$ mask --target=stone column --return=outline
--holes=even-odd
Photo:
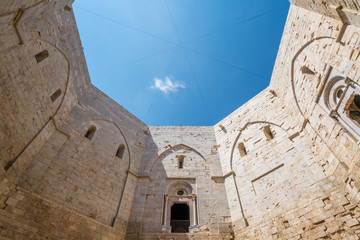
[[[193,213],[194,225],[197,225],[197,221],[196,212],[197,208],[196,210],[196,196],[194,193],[192,196]]]
[[[193,215],[193,226],[192,224],[189,228],[189,232],[198,232],[199,230],[198,226],[197,213],[196,194],[192,194],[192,205],[193,213],[192,211]]]
[[[164,197],[164,203],[163,218],[163,222],[161,230],[161,232],[170,233],[171,233],[171,226],[169,225],[167,225],[167,217],[168,213],[167,215],[168,209],[168,195],[167,193]]]
[[[162,225],[165,225],[166,211],[166,207],[167,201],[166,197],[167,199],[167,195],[164,195],[164,199],[163,210]]]

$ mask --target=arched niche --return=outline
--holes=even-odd
[[[144,232],[151,231],[147,229],[153,229],[155,224],[161,232],[171,232],[171,227],[170,223],[171,217],[171,205],[177,203],[189,204],[190,213],[190,225],[189,232],[197,231],[197,218],[193,216],[197,214],[195,209],[196,199],[196,194],[205,193],[214,181],[211,178],[211,172],[209,164],[203,156],[196,150],[183,144],[178,144],[162,152],[153,162],[148,172],[149,178],[146,188],[146,194],[144,206],[144,212],[142,222],[144,222]],[[179,156],[183,161],[183,168],[179,168],[178,162]],[[156,209],[162,209],[160,215]],[[179,191],[183,191],[182,195],[177,194]],[[150,226],[149,222],[153,221]],[[203,214],[206,214],[205,209]],[[157,199],[155,202],[153,199]]]
[[[242,168],[241,166],[256,164],[253,160],[257,161],[257,164],[261,164],[260,160],[257,156],[257,153],[261,152],[265,145],[271,145],[273,150],[271,151],[278,151],[275,149],[279,148],[278,155],[282,154],[281,148],[285,151],[293,145],[292,141],[288,138],[289,136],[288,132],[279,125],[271,122],[263,121],[253,121],[246,124],[240,129],[232,145],[229,165],[230,171],[234,171]],[[238,169],[234,165],[234,164],[240,165]],[[279,142],[282,142],[281,146],[277,146]],[[244,154],[245,150],[246,146],[246,154]]]
[[[188,181],[184,180],[179,180],[181,181],[173,181],[172,184],[171,182],[167,188],[166,194],[171,195],[175,195],[173,196],[179,195],[178,192],[178,191],[182,190],[183,191],[183,195],[190,195],[195,194],[195,192],[193,186]]]
[[[326,170],[330,164],[331,158],[346,165],[351,165],[351,162],[354,157],[353,153],[358,147],[356,143],[359,139],[359,135],[356,131],[358,123],[352,118],[348,116],[346,104],[352,104],[348,94],[344,94],[344,101],[340,100],[341,92],[345,92],[345,87],[350,84],[344,83],[348,78],[354,82],[358,81],[356,78],[350,79],[358,74],[354,71],[360,67],[359,61],[352,60],[351,54],[355,49],[348,45],[342,45],[333,38],[329,36],[323,36],[311,40],[301,46],[293,57],[291,64],[291,75],[290,82],[293,98],[296,105],[295,109],[290,113],[297,122],[299,131],[303,130],[304,123],[308,123],[312,131],[316,133],[317,137],[321,139],[320,143],[315,145],[315,147],[328,149],[332,156],[327,164],[324,165]],[[300,70],[305,66],[315,73],[310,79],[308,74]],[[351,88],[356,96],[357,88],[354,84]],[[343,103],[343,107],[335,107],[339,101]],[[334,171],[327,171],[329,175]]]
[[[125,159],[124,161],[128,162],[127,169],[128,171],[131,164],[131,153],[128,142],[123,132],[117,123],[113,121],[105,119],[98,118],[94,118],[85,120],[72,122],[72,124],[68,126],[69,131],[78,136],[82,135],[85,139],[87,134],[90,130],[95,130],[96,134],[102,134],[96,137],[102,139],[106,137],[106,139],[111,139],[111,141],[102,140],[106,142],[111,143],[111,145],[106,147],[110,148],[109,149],[109,154],[112,150],[113,157],[118,157],[119,159],[121,154],[121,159]],[[99,126],[103,126],[100,131]],[[107,132],[108,136],[103,136],[105,135]]]
[[[70,136],[63,145],[57,146],[57,134],[46,144],[33,162],[32,166],[27,170],[27,174],[22,176],[19,182],[20,186],[25,188],[68,208],[78,213],[92,218],[102,223],[110,226],[116,216],[119,204],[122,200],[130,162],[130,155],[127,148],[121,160],[115,154],[121,142],[127,147],[126,139],[115,123],[102,119],[91,119],[70,126],[69,134]],[[85,135],[91,125],[97,128],[91,139],[86,138]],[[39,183],[38,185],[32,185],[27,183],[30,181],[35,181]],[[62,192],[71,192],[71,198]],[[107,205],[106,208],[100,203],[105,201]]]
[[[254,172],[268,164],[267,159],[262,157],[268,155],[266,151],[274,152],[275,156],[271,156],[275,159],[288,150],[292,148],[293,142],[288,138],[289,134],[278,124],[266,121],[251,121],[241,127],[232,144],[230,160],[225,168],[232,173],[232,177],[225,179],[225,186],[228,192],[234,196],[231,200],[230,209],[233,220],[239,220],[244,221],[245,226],[249,225],[248,219],[250,214],[247,210],[249,202],[248,199],[252,197],[251,186],[251,182]],[[275,166],[284,166],[279,161]],[[268,138],[269,130],[271,133],[272,137]],[[246,147],[246,154],[245,156],[243,147]],[[246,196],[246,200],[244,200],[244,196]]]
[[[356,83],[340,72],[332,67],[329,67],[328,70],[329,74],[327,76],[324,80],[324,86],[320,95],[318,102],[319,105],[326,113],[329,116],[346,129],[352,138],[360,144],[360,85]]]
[[[182,144],[178,144],[166,150],[160,154],[153,162],[149,169],[148,174],[151,178],[162,176],[161,177],[167,176],[168,177],[193,177],[198,176],[201,171],[209,172],[209,175],[211,175],[211,171],[210,166],[207,160],[196,150],[186,145]],[[183,165],[181,169],[179,169],[179,158],[181,158],[183,162]],[[163,176],[161,175],[166,174]]]
[[[329,62],[319,62],[318,58],[313,56],[320,56],[326,52],[329,54],[333,45],[336,44],[335,39],[327,36],[323,36],[310,40],[298,49],[291,62],[291,76],[290,81],[294,102],[295,100],[296,107],[299,112],[304,118],[308,118],[311,113],[319,91],[321,88],[321,76],[325,74],[325,70],[324,66]],[[302,119],[300,119],[299,124],[301,124]]]
[[[68,60],[61,50],[47,41],[37,39],[28,41],[22,45],[18,45],[5,51],[2,55],[2,64],[0,64],[0,72],[4,75],[0,79],[0,94],[2,101],[0,105],[0,117],[2,121],[0,128],[3,137],[0,140],[1,151],[0,156],[3,165],[6,169],[10,163],[14,162],[50,120],[59,110],[64,100],[67,90],[69,81],[70,65]],[[36,60],[36,54],[46,51],[48,55],[39,62]],[[11,111],[7,110],[10,105]]]

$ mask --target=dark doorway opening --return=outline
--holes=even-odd
[[[351,119],[355,121],[359,124],[360,124],[360,95],[354,95],[350,105],[347,110],[348,110],[348,113]]]
[[[179,233],[184,232],[188,232],[188,231],[190,224],[189,211],[189,207],[187,204],[177,203],[171,207],[171,223],[170,221],[171,228],[171,232],[177,232]]]

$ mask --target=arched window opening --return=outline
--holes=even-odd
[[[243,142],[242,142],[238,144],[238,149],[241,157],[245,157],[243,156],[247,155],[247,152]]]
[[[338,104],[344,92],[345,88],[345,86],[341,86],[337,88],[334,92],[333,99],[334,97],[333,101],[337,104]]]
[[[351,119],[359,124],[360,124],[360,95],[355,94],[351,99],[350,97],[350,102],[349,106],[347,110],[348,115]]]
[[[318,104],[326,111],[329,116],[335,120],[347,130],[346,132],[351,135],[352,139],[357,141],[360,146],[360,85],[338,71],[334,68],[330,66],[327,71],[326,76],[327,76],[324,80],[324,85],[323,90],[317,101]]]
[[[177,190],[177,195],[184,195],[184,191],[183,190],[179,190],[178,192]]]
[[[178,167],[179,169],[183,169],[184,161],[185,156],[183,155],[179,155],[178,157],[177,155],[178,161]]]
[[[116,153],[116,157],[120,158],[121,160],[124,154],[125,148],[124,144],[120,144],[120,146],[118,148]]]
[[[268,141],[274,138],[274,136],[271,130],[269,125],[265,127],[264,128],[263,130],[266,137]]]
[[[50,97],[52,102],[55,102],[61,94],[61,89],[59,89],[55,91],[51,96],[52,97]]]
[[[180,233],[185,232],[189,232],[190,220],[190,215],[189,206],[185,203],[175,203],[171,208],[171,223],[170,221],[171,228],[171,232],[175,232]]]
[[[85,137],[91,140],[95,133],[96,129],[97,128],[93,125],[91,125],[85,135]]]
[[[39,53],[35,55],[35,56],[37,63],[41,62],[42,61],[48,57],[49,56],[49,52],[46,50],[44,50]]]

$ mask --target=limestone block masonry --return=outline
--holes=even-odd
[[[290,0],[291,5],[269,87],[214,126],[148,126],[142,122],[91,84],[72,8],[73,0],[4,0],[0,7],[0,239],[128,239],[132,240],[169,239],[360,239],[360,2],[356,0]]]

